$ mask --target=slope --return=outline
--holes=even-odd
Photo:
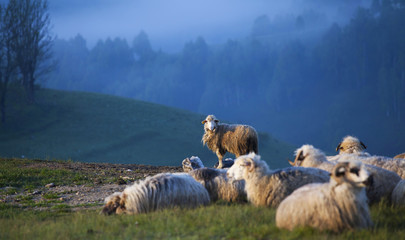
[[[212,166],[217,160],[215,155],[202,145],[201,138],[203,131],[201,121],[205,116],[178,109],[131,99],[100,94],[80,92],[69,92],[46,89],[38,89],[37,94],[37,103],[29,106],[23,103],[21,94],[17,91],[11,92],[9,99],[8,116],[6,124],[0,126],[0,156],[7,157],[15,157],[70,160],[85,162],[128,163],[158,165],[179,166],[184,158],[194,155],[199,156],[206,166]],[[270,162],[272,168],[287,166],[286,158],[292,155],[293,147],[274,138],[270,135],[265,133],[259,133],[259,150],[262,158]]]

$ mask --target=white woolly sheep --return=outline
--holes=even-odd
[[[392,196],[392,201],[393,205],[398,207],[401,206],[405,206],[405,179],[402,179],[396,186],[393,191]]]
[[[367,171],[373,176],[373,183],[366,188],[366,192],[371,204],[378,202],[383,198],[390,200],[392,192],[396,185],[401,179],[397,174],[393,172],[373,165],[365,164],[364,166]],[[294,161],[289,163],[294,166],[311,167],[319,168],[327,171],[332,173],[332,170],[336,164],[336,163],[344,161],[352,161],[356,160],[359,161],[360,157],[354,154],[344,154],[340,155],[335,161],[328,161],[324,153],[318,149],[315,148],[311,145],[304,145],[295,151],[296,157]]]
[[[208,205],[210,202],[210,198],[206,189],[189,175],[185,173],[161,173],[138,182],[127,188],[121,193],[115,193],[105,199],[106,204],[101,212],[105,214],[120,214],[124,213],[131,214],[136,214],[145,213],[166,208],[180,207],[183,208],[194,208],[203,205]]]
[[[247,200],[245,189],[245,180],[232,180],[227,177],[227,169],[202,168],[193,170],[189,173],[195,180],[203,185],[207,190],[209,194],[212,201],[223,200],[229,202],[246,202]]]
[[[208,115],[205,120],[201,121],[204,126],[204,134],[202,138],[203,145],[205,145],[217,155],[219,162],[218,168],[223,168],[223,162],[222,162],[224,155],[228,152],[233,154],[237,157],[252,152],[258,154],[258,136],[256,131],[253,127],[246,125],[233,124],[229,125],[230,124],[219,123],[219,120],[213,115]]]
[[[338,233],[344,230],[351,230],[371,227],[372,223],[364,187],[370,182],[370,175],[360,162],[343,162],[337,164],[333,169],[329,183],[319,184],[309,184],[298,189],[285,199],[281,203],[276,212],[276,227],[291,230],[295,228],[308,226],[322,231],[327,230],[333,231]]]
[[[276,170],[270,170],[266,162],[260,159],[260,156],[253,153],[241,156],[235,160],[234,165],[227,171],[228,178],[236,180],[245,180],[245,189],[248,201],[257,206],[262,206],[277,207],[283,199],[293,192],[296,189],[306,184],[318,182],[323,183],[329,181],[329,173],[323,170],[314,168],[309,168],[293,167]]]

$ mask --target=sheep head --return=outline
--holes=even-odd
[[[315,167],[320,164],[324,161],[326,161],[326,157],[324,153],[318,149],[317,149],[311,145],[303,145],[303,146],[295,151],[295,157],[296,155],[294,162],[288,160],[290,164],[290,165],[294,166],[311,167]]]
[[[219,121],[214,115],[208,115],[205,120],[202,121],[202,124],[204,124],[204,128],[205,132],[215,132],[217,128]]]
[[[362,152],[367,148],[366,145],[357,138],[352,136],[346,136],[338,145],[336,149],[337,153],[339,151],[340,154],[345,153],[357,153]]]
[[[365,169],[362,163],[358,161],[350,161],[346,162],[342,162],[337,164],[334,168],[331,174],[331,178],[339,185],[345,183],[349,184],[355,188],[360,188],[365,187],[372,184],[373,179],[369,172]]]
[[[254,153],[249,153],[251,154],[241,156],[239,157],[235,160],[233,165],[228,169],[227,173],[227,177],[231,179],[237,180],[241,180],[246,178],[246,174],[253,171],[256,167],[258,163],[259,160],[260,162],[260,156],[259,156]]]
[[[184,159],[182,162],[183,171],[185,172],[189,172],[195,169],[203,168],[204,166],[202,162],[199,157],[195,156],[192,156],[192,157]]]
[[[124,213],[126,208],[125,207],[126,195],[124,192],[121,196],[121,193],[115,193],[111,196],[107,197],[105,201],[106,203],[104,207],[101,212],[103,214],[107,215],[116,214],[120,214]]]

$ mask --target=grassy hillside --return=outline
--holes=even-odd
[[[103,204],[103,199],[114,192],[123,190],[127,185],[111,184],[123,175],[131,182],[159,172],[174,172],[181,171],[180,167],[145,166],[128,164],[82,163],[63,161],[50,161],[22,159],[0,159],[0,239],[187,239],[324,239],[405,239],[405,207],[394,207],[386,201],[370,206],[371,218],[374,224],[370,229],[351,231],[344,231],[338,234],[326,231],[322,232],[308,228],[300,228],[291,232],[277,228],[275,220],[276,208],[256,207],[250,204],[238,203],[229,203],[222,201],[215,202],[208,206],[195,209],[183,209],[177,208],[136,215],[117,215],[105,216],[99,214]],[[57,186],[48,188],[44,185],[52,182]],[[134,171],[119,171],[129,168]]]
[[[0,156],[7,157],[18,157],[48,159],[70,159],[74,161],[91,162],[130,163],[173,166],[180,165],[184,158],[194,155],[199,156],[206,166],[212,166],[217,160],[215,155],[202,145],[201,140],[203,129],[201,122],[205,116],[178,109],[131,99],[99,94],[79,92],[69,92],[41,89],[37,91],[37,101],[35,105],[27,106],[22,101],[22,97],[17,91],[9,93],[8,118],[5,125],[0,126]],[[270,163],[272,168],[287,166],[286,158],[292,157],[293,147],[275,139],[268,134],[260,133],[260,143],[259,150],[262,158]]]

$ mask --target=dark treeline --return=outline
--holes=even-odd
[[[246,122],[295,144],[311,143],[327,151],[332,151],[340,139],[347,134],[356,135],[369,145],[370,153],[392,155],[404,151],[405,131],[405,1],[374,0],[369,8],[359,8],[347,25],[322,25],[325,16],[314,11],[307,11],[297,16],[291,15],[270,20],[267,15],[259,16],[253,24],[250,36],[242,40],[230,40],[221,45],[211,46],[201,37],[186,43],[182,51],[176,54],[169,54],[152,48],[146,32],[141,32],[129,43],[121,38],[101,40],[91,49],[86,48],[86,40],[79,35],[70,40],[56,39],[54,46],[54,53],[59,62],[58,66],[45,83],[47,87],[70,90],[93,91],[129,97],[178,107],[206,114],[214,113],[220,118],[236,122]]]

